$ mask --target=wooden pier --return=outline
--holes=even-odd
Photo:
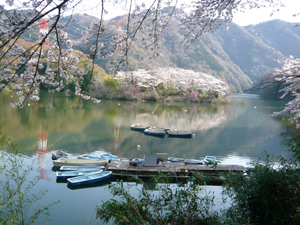
[[[138,165],[134,166],[130,165],[128,161],[122,161],[117,164],[108,164],[106,169],[112,172],[112,176],[117,177],[127,177],[131,175],[136,176],[140,178],[147,178],[155,176],[159,174],[166,175],[171,178],[187,178],[193,174],[201,173],[204,176],[219,176],[223,173],[230,172],[245,172],[246,170],[245,166],[235,165],[202,165],[186,164],[183,162],[173,163],[175,162],[161,162],[155,166],[143,166],[143,163],[139,163]]]

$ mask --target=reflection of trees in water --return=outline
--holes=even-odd
[[[131,124],[137,123],[142,124],[173,129],[191,130],[196,131],[207,130],[214,127],[218,126],[227,120],[230,116],[230,111],[227,105],[211,105],[191,104],[185,103],[187,104],[181,104],[175,105],[162,105],[157,104],[149,108],[149,105],[145,105],[141,106],[141,109],[136,110],[136,113],[130,115],[128,119]]]
[[[230,105],[219,105],[188,103],[169,103],[147,102],[109,101],[103,101],[99,104],[95,104],[78,98],[66,97],[62,94],[58,93],[44,93],[41,97],[40,101],[22,109],[13,109],[8,106],[11,97],[2,98],[3,109],[0,113],[1,118],[0,122],[22,141],[22,146],[31,150],[34,155],[36,145],[36,136],[40,130],[45,130],[49,133],[48,148],[63,148],[75,153],[81,154],[103,148],[113,153],[121,147],[120,152],[126,155],[124,147],[131,149],[136,149],[136,142],[140,137],[135,136],[129,129],[130,125],[136,123],[143,123],[155,126],[177,129],[199,131],[206,131],[212,128],[217,127],[231,119],[232,115],[232,109]],[[180,142],[173,140],[171,148],[176,148]],[[185,146],[192,149],[194,146]]]
[[[8,104],[11,100],[11,98],[3,97],[1,99],[0,124],[4,127],[8,128],[7,130],[11,131],[18,139],[31,138],[35,138],[38,132],[41,128],[48,131],[49,133],[63,130],[69,132],[78,132],[82,130],[94,120],[102,117],[101,112],[94,110],[96,105],[90,102],[77,98],[66,97],[62,94],[58,93],[54,94],[48,93],[44,93],[41,97],[41,101],[37,103],[32,103],[29,108],[26,106],[21,109],[15,109],[8,106]]]

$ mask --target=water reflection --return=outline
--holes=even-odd
[[[45,179],[46,177],[47,170],[46,169],[46,157],[47,153],[50,149],[47,148],[48,138],[48,132],[44,132],[40,131],[40,132],[37,139],[37,144],[38,160],[40,176],[41,179]]]
[[[25,154],[32,155],[36,154],[33,147],[36,140],[36,132],[42,129],[48,132],[47,143],[47,149],[65,149],[68,153],[75,154],[91,153],[103,149],[120,157],[141,157],[145,154],[154,154],[160,152],[166,153],[170,156],[192,158],[202,158],[206,155],[215,155],[220,158],[232,155],[255,158],[263,156],[265,149],[272,154],[280,154],[285,150],[280,144],[281,140],[280,133],[281,129],[279,121],[269,115],[274,111],[279,110],[282,104],[275,102],[268,102],[260,100],[257,96],[244,96],[234,99],[231,104],[216,105],[184,103],[157,103],[102,101],[99,105],[76,97],[68,97],[60,93],[41,93],[41,102],[31,103],[30,107],[19,109],[9,108],[10,96],[2,94],[0,98],[0,130],[4,130],[10,135],[14,136],[25,149]],[[193,130],[195,137],[191,139],[166,138],[162,139],[146,136],[142,133],[131,131],[129,126],[137,123],[174,129]],[[39,151],[42,169],[43,151]]]

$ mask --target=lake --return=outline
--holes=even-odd
[[[32,177],[38,175],[41,179],[34,189],[38,190],[44,188],[49,190],[40,202],[47,204],[58,200],[62,201],[51,208],[50,224],[94,224],[102,221],[95,221],[96,206],[101,206],[101,202],[111,198],[108,188],[108,183],[94,187],[73,190],[67,187],[66,183],[58,183],[52,167],[51,154],[49,150],[62,149],[71,155],[75,155],[88,153],[95,154],[102,152],[108,152],[128,159],[134,157],[143,158],[144,154],[168,153],[168,156],[188,158],[202,159],[207,155],[214,155],[222,164],[238,164],[247,166],[250,161],[266,156],[266,151],[271,155],[287,155],[286,150],[282,143],[280,119],[270,116],[272,112],[281,110],[284,102],[266,101],[262,100],[255,95],[240,95],[232,96],[230,103],[217,105],[193,103],[166,103],[144,102],[102,101],[98,104],[75,97],[67,97],[62,93],[41,93],[41,100],[37,102],[31,102],[22,109],[10,108],[9,103],[17,100],[8,93],[1,93],[0,98],[0,129],[2,136],[9,137],[18,143],[17,148],[24,156],[25,164],[29,164],[34,160]],[[130,130],[130,125],[138,123],[173,129],[192,130],[195,135],[192,139],[162,138],[146,136],[142,133]],[[47,146],[47,151],[42,150],[40,146],[42,139]],[[214,191],[220,194],[220,187],[210,187]],[[36,224],[40,224],[46,217],[41,217]]]

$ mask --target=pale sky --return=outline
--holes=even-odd
[[[293,17],[292,15],[295,14],[300,13],[300,0],[281,0],[285,3],[285,8],[281,8],[278,12],[274,12],[271,17],[272,9],[263,8],[259,9],[254,9],[250,10],[246,13],[238,13],[234,15],[233,22],[239,25],[243,26],[260,23],[260,22],[264,22],[269,20],[278,19],[290,22],[300,22],[300,16]],[[127,14],[124,9],[128,8],[129,1],[127,1],[127,6],[123,3],[119,3],[118,5],[109,5],[111,6],[106,5],[108,13],[105,17],[105,19],[109,19],[119,15]],[[99,15],[99,9],[96,8],[92,9],[86,6],[84,10],[90,9],[88,14]],[[149,0],[144,0],[144,1],[148,7],[148,3],[149,5]],[[179,0],[179,2],[185,2],[190,0]],[[96,0],[89,4],[95,4]]]
[[[233,18],[233,22],[239,25],[244,26],[258,23],[263,22],[270,20],[278,19],[290,22],[300,22],[300,15],[295,17],[291,16],[294,14],[300,13],[300,0],[281,0],[285,3],[285,8],[281,8],[278,12],[275,12],[271,17],[272,10],[267,8],[255,9],[250,10],[245,13],[239,13],[235,14]],[[85,13],[95,16],[99,17],[101,11],[101,7],[99,7],[102,1],[96,0],[83,0],[81,4],[76,7],[75,13]],[[117,16],[126,14],[128,10],[129,1],[126,0],[114,5],[110,4],[106,1],[105,6],[108,13],[103,19],[110,19]],[[147,0],[134,0],[134,2],[144,2],[148,6],[151,1]],[[178,0],[178,5],[193,0]],[[0,5],[7,5],[5,0],[0,0]],[[111,0],[111,2],[118,2],[118,0]]]
[[[278,12],[274,12],[274,13],[271,17],[272,10],[270,9],[254,9],[246,13],[239,13],[233,16],[233,22],[241,26],[252,25],[270,20],[278,19],[290,22],[300,22],[300,16],[293,17],[292,15],[295,14],[300,13],[300,0],[283,0],[284,4],[285,4],[285,8],[281,8]]]

